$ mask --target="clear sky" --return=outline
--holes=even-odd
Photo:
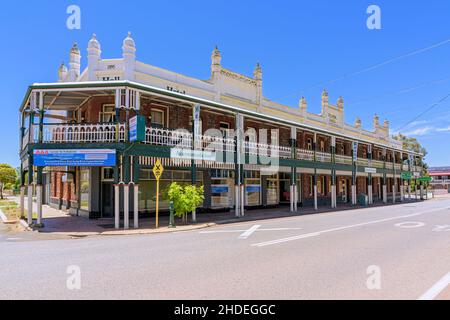
[[[34,0],[23,2],[2,2],[0,13],[0,32],[2,44],[0,48],[1,73],[0,87],[2,114],[0,121],[2,146],[0,161],[18,166],[18,109],[28,85],[37,82],[52,82],[56,80],[58,66],[63,61],[67,62],[71,46],[76,40],[82,50],[83,69],[86,64],[86,47],[92,33],[96,33],[102,46],[102,58],[121,58],[121,44],[129,30],[136,41],[138,60],[197,78],[208,79],[210,74],[210,55],[215,45],[219,46],[225,67],[251,76],[256,62],[262,63],[264,75],[264,95],[270,99],[296,107],[302,94],[307,98],[310,112],[320,112],[320,96],[323,88],[327,88],[333,103],[342,95],[346,101],[345,114],[347,123],[354,123],[356,117],[360,116],[366,129],[372,129],[373,113],[378,113],[382,121],[388,117],[393,132],[414,119],[424,110],[450,93],[450,43],[396,60],[360,74],[353,73],[389,60],[450,39],[450,0],[408,1],[361,0],[343,1],[272,1],[234,0],[220,1],[152,1],[75,1]],[[428,163],[433,166],[450,165],[450,98],[400,131],[418,137],[429,152]],[[377,4],[381,9],[382,30],[369,30],[366,25],[368,5]],[[81,30],[70,30],[66,28],[67,7],[74,4],[81,8]]]

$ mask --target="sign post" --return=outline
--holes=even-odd
[[[160,180],[162,175],[164,171],[164,168],[161,163],[159,159],[158,159],[153,169],[153,172],[156,179],[157,184],[156,199],[156,227],[158,230],[159,226],[159,206],[160,186]]]

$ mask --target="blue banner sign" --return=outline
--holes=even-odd
[[[145,117],[141,116],[135,116],[129,120],[129,134],[130,142],[144,142],[146,138],[146,134],[145,133],[146,128]]]
[[[34,150],[33,155],[33,165],[40,167],[53,167],[68,166],[91,167],[107,167],[116,166],[116,150],[102,149],[91,149],[81,150],[60,149],[56,150]]]
[[[248,185],[246,188],[246,192],[249,193],[260,193],[261,191],[261,186],[257,185]]]
[[[225,185],[214,185],[213,187],[212,185],[211,193],[216,194],[229,193],[229,187]]]

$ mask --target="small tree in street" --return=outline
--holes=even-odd
[[[204,188],[190,185],[182,186],[177,183],[172,183],[169,187],[167,193],[167,199],[174,202],[175,216],[185,219],[187,214],[194,212],[204,201]]]
[[[17,174],[16,169],[15,169],[11,166],[7,164],[0,164],[0,197],[2,200],[4,199],[3,192],[5,185],[9,184],[13,184],[15,183],[17,178]]]

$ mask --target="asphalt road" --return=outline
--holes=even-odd
[[[450,299],[450,198],[419,203],[410,203],[387,207],[363,209],[229,225],[199,231],[145,236],[95,237],[74,240],[62,239],[43,239],[38,236],[9,233],[0,225],[0,298],[6,299],[245,299],[417,299],[421,297],[431,299]]]

